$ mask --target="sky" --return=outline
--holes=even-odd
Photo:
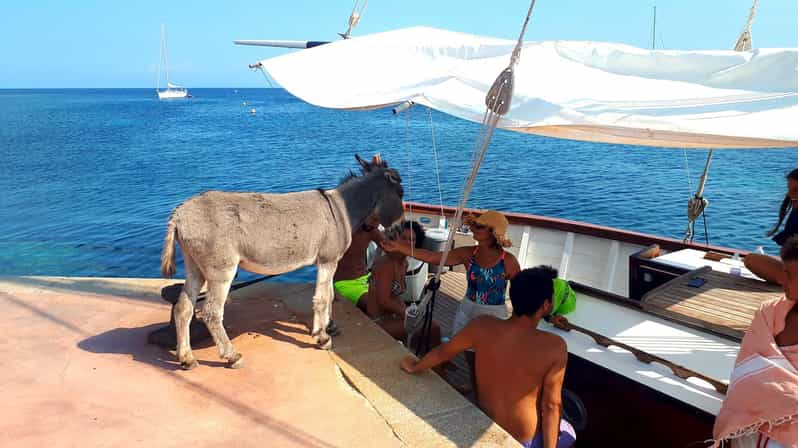
[[[246,65],[288,50],[235,46],[231,41],[241,39],[335,40],[338,32],[344,32],[355,0],[223,0],[166,1],[138,0],[134,2],[75,0],[71,1],[3,0],[0,4],[0,88],[122,88],[155,86],[159,56],[161,22],[167,27],[171,80],[190,87],[264,87],[264,78]],[[656,47],[671,49],[730,49],[744,26],[753,0],[537,0],[526,40],[586,40],[611,41],[651,48],[653,7],[657,8]],[[418,25],[423,25],[476,34],[516,39],[530,2],[525,0],[370,0],[354,36]],[[754,47],[798,47],[795,25],[798,14],[798,0],[761,0],[753,29]]]

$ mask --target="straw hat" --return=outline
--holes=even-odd
[[[484,226],[490,229],[498,244],[503,247],[511,247],[512,245],[511,241],[507,238],[506,234],[509,223],[505,216],[499,212],[491,210],[484,213],[477,217],[470,216],[466,217],[465,222],[468,226],[479,225]]]

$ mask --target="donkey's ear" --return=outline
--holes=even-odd
[[[380,154],[379,153],[374,156],[373,155],[372,165],[375,167],[379,167],[386,168],[388,167],[387,162],[386,162],[382,159]]]
[[[401,179],[399,178],[398,173],[393,170],[386,170],[384,173],[385,177],[393,184],[397,184],[401,183]]]
[[[361,170],[364,174],[369,172],[371,170],[371,166],[357,154],[355,154],[355,157],[361,168]]]

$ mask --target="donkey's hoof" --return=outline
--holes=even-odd
[[[319,338],[318,341],[319,348],[323,350],[330,350],[332,347],[332,338],[328,336],[325,338]]]
[[[338,326],[336,325],[334,321],[330,321],[327,327],[326,331],[329,336],[336,336],[340,335],[340,330]]]
[[[181,362],[180,365],[181,369],[186,370],[191,370],[197,367],[198,363],[195,359],[191,359],[193,360]]]
[[[236,353],[228,359],[228,367],[232,369],[238,369],[244,367],[244,364],[243,357],[240,353]]]

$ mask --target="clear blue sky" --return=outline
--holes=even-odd
[[[190,87],[262,87],[264,78],[246,68],[248,63],[279,54],[282,50],[233,46],[233,39],[293,39],[330,40],[345,29],[354,0],[229,0],[165,1],[139,0],[134,2],[82,0],[69,1],[7,0],[0,2],[0,88],[87,87],[154,87],[159,51],[161,21],[167,25],[172,79]],[[652,6],[657,5],[657,47],[676,49],[710,49],[731,48],[746,19],[752,0],[539,0],[526,39],[601,40],[650,47],[651,38]],[[370,0],[355,35],[359,35],[416,25],[425,25],[484,35],[516,38],[528,6],[528,0]],[[798,0],[761,0],[753,30],[755,47],[798,47],[798,35],[795,30],[798,13]]]

